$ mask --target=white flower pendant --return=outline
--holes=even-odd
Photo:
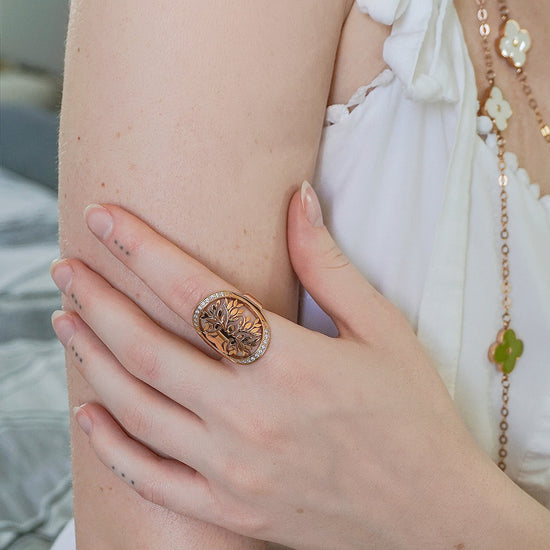
[[[507,58],[516,68],[520,68],[525,64],[526,58],[526,52],[531,48],[531,40],[529,32],[525,29],[521,29],[517,21],[511,19],[506,22],[504,27],[504,31],[499,43],[499,49],[502,57]]]
[[[497,86],[493,86],[491,90],[489,98],[485,102],[484,106],[487,113],[493,121],[498,129],[503,132],[507,127],[507,121],[512,116],[512,110],[510,104],[505,100],[501,91]]]

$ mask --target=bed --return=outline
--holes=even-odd
[[[68,0],[49,0],[43,3],[32,0],[2,0],[0,23],[2,46],[0,62],[0,550],[46,550],[72,516],[72,499],[68,403],[63,349],[51,329],[50,314],[61,305],[60,295],[49,275],[49,264],[58,256],[57,217],[57,143],[65,35],[68,17]]]
[[[54,539],[72,515],[72,503],[68,404],[63,349],[53,334],[49,319],[52,311],[60,307],[60,295],[49,276],[49,264],[58,254],[57,229],[57,203],[55,191],[41,184],[0,166],[0,549],[43,550],[50,548]]]

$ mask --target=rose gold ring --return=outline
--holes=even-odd
[[[262,312],[262,304],[249,294],[242,295],[231,291],[218,291],[207,296],[196,306],[193,316],[193,326],[203,340],[223,356],[233,362],[241,364],[249,364],[259,359],[266,351],[270,341],[271,331],[268,323]]]

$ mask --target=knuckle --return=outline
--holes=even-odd
[[[127,365],[125,365],[132,373],[142,380],[149,383],[153,383],[158,380],[162,373],[163,367],[163,363],[158,345],[152,339],[151,333],[146,331],[139,331],[131,341],[127,351]]]
[[[83,308],[89,306],[89,304],[94,302],[90,298],[93,292],[93,290],[90,285],[81,275],[80,271],[76,269],[73,281],[67,291],[66,297],[69,301],[73,309],[77,312]]]
[[[254,511],[250,510],[246,510],[238,513],[234,513],[234,514],[230,521],[231,525],[231,530],[252,538],[263,539],[268,527],[268,522],[261,515]]]
[[[173,283],[168,290],[169,302],[176,312],[185,312],[190,309],[195,307],[204,297],[205,293],[204,282],[203,278],[196,275],[192,275]]]
[[[224,485],[233,489],[237,489],[236,493],[244,486],[243,477],[243,466],[242,461],[238,460],[228,455],[223,455],[217,458],[217,469],[219,477],[223,480]]]
[[[275,451],[280,448],[284,440],[284,435],[283,428],[277,421],[277,415],[274,411],[264,414],[251,414],[250,410],[258,410],[258,405],[251,399],[249,400],[244,400],[238,404],[233,404],[230,410],[231,414],[227,415],[224,421],[229,432],[234,434],[239,440],[244,442],[251,447],[257,449],[264,449],[268,448]]]
[[[351,263],[341,250],[335,243],[331,243],[331,244],[325,252],[324,257],[323,265],[320,267],[330,269],[339,269],[347,267]]]
[[[219,462],[218,468],[224,484],[231,492],[245,498],[254,494],[256,488],[259,484],[255,483],[253,475],[241,459],[225,455]]]
[[[140,483],[136,490],[139,495],[146,500],[147,500],[162,507],[164,507],[166,503],[165,488],[164,484],[158,480],[149,478]]]
[[[114,245],[119,247],[121,250],[125,249],[133,255],[136,255],[143,248],[146,241],[141,231],[134,232],[126,232],[122,235],[118,237],[112,236]],[[118,239],[122,239],[122,241]]]
[[[277,391],[283,392],[293,399],[303,399],[305,396],[314,394],[317,389],[320,381],[319,376],[318,364],[307,359],[307,355],[304,354],[305,360],[297,358],[297,354],[295,349],[285,349],[280,351],[278,359],[278,368],[269,373],[269,384]],[[325,350],[324,343],[321,338],[321,335],[317,336],[315,332],[312,339],[319,341],[311,345],[309,349]],[[281,427],[275,423],[276,419],[274,414],[270,421],[276,426]]]
[[[240,499],[254,501],[269,499],[273,492],[276,485],[276,472],[271,472],[269,464],[252,464],[248,463],[241,458],[228,456],[223,456],[218,462],[216,469],[222,485],[226,487],[229,492]]]
[[[152,431],[151,415],[147,414],[144,409],[142,403],[145,400],[139,399],[135,401],[140,404],[129,405],[123,408],[120,413],[119,419],[123,427],[133,435],[142,439],[147,440]]]
[[[272,421],[253,417],[255,418],[250,418],[247,424],[247,435],[250,442],[255,448],[266,449],[273,453],[277,453],[281,452],[286,440],[281,426]]]

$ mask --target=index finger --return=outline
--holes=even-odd
[[[151,289],[165,304],[188,324],[194,327],[193,316],[197,306],[208,307],[207,297],[226,291],[242,294],[238,289],[224,280],[171,242],[160,235],[138,218],[120,207],[113,205],[93,205],[86,207],[85,218],[89,228],[104,245]],[[271,335],[271,330],[261,330],[261,340],[255,354],[259,358],[265,351]],[[267,317],[266,312],[251,300],[260,314],[249,308],[257,318]],[[286,321],[275,314],[268,314],[271,321],[275,318]],[[203,337],[212,347],[217,348],[213,341]],[[251,332],[241,331],[245,338],[249,338]]]

